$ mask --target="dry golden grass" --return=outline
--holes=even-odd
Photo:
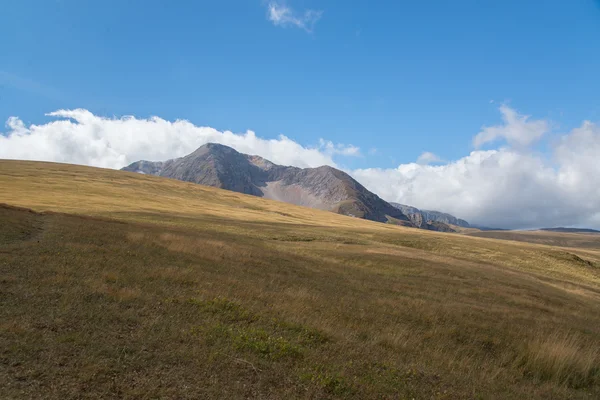
[[[473,236],[490,238],[508,240],[518,241],[562,247],[600,250],[600,234],[594,233],[567,233],[547,231],[468,231],[463,233]]]
[[[598,372],[599,349],[583,345],[584,341],[580,336],[566,333],[556,334],[539,339],[530,344],[523,357],[523,362],[527,372],[538,378],[567,384],[574,387],[584,387],[590,384]]]
[[[371,222],[181,182],[115,171],[47,163],[0,161],[0,203],[29,208],[37,212],[0,206],[0,383],[0,398],[498,398],[600,398],[600,252],[592,246],[579,247],[572,241],[561,247],[430,232]]]

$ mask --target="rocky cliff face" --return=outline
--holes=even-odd
[[[456,218],[455,216],[437,211],[425,210],[421,210],[414,207],[392,202],[390,204],[399,209],[406,215],[415,226],[420,227],[424,227],[424,225],[434,223],[434,222],[451,225],[454,225],[462,227],[470,227],[469,223],[462,219]]]
[[[277,165],[258,156],[242,154],[227,146],[211,143],[203,146],[185,157],[161,162],[139,161],[127,166],[123,170],[161,176],[206,185],[309,207],[332,211],[342,214],[382,222],[393,221],[400,224],[412,226],[407,216],[402,211],[386,202],[365,188],[346,173],[328,166],[304,169]]]

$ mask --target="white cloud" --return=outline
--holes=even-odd
[[[522,115],[518,114],[515,110],[505,105],[501,105],[500,110],[503,116],[504,125],[488,127],[483,127],[481,132],[476,135],[473,140],[473,145],[478,148],[487,143],[496,141],[503,138],[509,145],[514,146],[526,147],[537,141],[546,133],[550,130],[550,125],[547,121],[541,120],[529,120],[530,116]]]
[[[362,169],[353,171],[352,175],[367,187],[385,199],[426,209],[435,209],[451,213],[472,223],[503,228],[530,228],[556,226],[582,226],[600,228],[600,126],[586,120],[581,126],[573,130],[551,146],[551,157],[545,157],[535,152],[524,150],[523,145],[532,141],[514,140],[516,147],[503,147],[495,150],[473,151],[467,156],[443,165],[433,166],[414,163],[400,165],[393,169]],[[518,113],[504,106],[500,110],[506,117],[504,126],[495,127],[500,131],[509,132],[516,138],[533,137],[531,127],[516,120],[524,121],[523,117],[513,118]],[[545,127],[534,132],[546,131],[548,123],[544,121],[534,121],[534,126]]]
[[[331,156],[334,155],[355,156],[359,156],[361,155],[359,147],[352,145],[338,144],[334,144],[333,142],[325,140],[321,138],[319,141],[319,149],[326,154]]]
[[[289,7],[284,2],[278,1],[271,1],[268,5],[267,9],[268,13],[268,19],[275,25],[285,27],[291,26],[300,28],[308,32],[312,32],[317,21],[321,18],[323,12],[318,10],[307,10],[303,13],[299,14]]]
[[[112,118],[98,117],[85,109],[55,111],[47,115],[60,119],[41,125],[32,125],[28,127],[18,118],[12,116],[7,122],[8,133],[4,136],[0,136],[0,158],[39,160],[71,163],[111,168],[119,168],[142,159],[153,161],[160,161],[186,155],[205,143],[214,142],[230,146],[244,153],[260,155],[278,164],[306,167],[317,167],[325,164],[335,166],[334,156],[355,155],[359,154],[359,148],[349,145],[336,145],[329,141],[321,140],[318,146],[313,148],[305,147],[282,135],[277,139],[266,140],[258,137],[251,131],[241,134],[226,131],[222,132],[209,127],[198,127],[187,121],[179,120],[172,122],[156,117],[148,119],[138,119],[134,117]]]
[[[360,169],[348,172],[369,189],[389,201],[448,212],[473,223],[504,228],[527,228],[551,226],[581,226],[600,228],[600,126],[587,121],[550,144],[547,156],[528,150],[524,145],[533,141],[508,141],[515,144],[490,150],[477,150],[457,160],[437,165],[422,163],[407,163],[391,169]],[[6,135],[0,135],[0,158],[42,160],[81,164],[112,168],[119,168],[142,159],[157,161],[186,155],[207,142],[215,142],[231,146],[244,153],[259,155],[278,164],[311,167],[326,165],[336,166],[335,157],[360,155],[360,149],[351,145],[336,144],[322,138],[314,147],[306,147],[284,136],[269,140],[260,138],[252,131],[242,133],[222,132],[209,127],[198,127],[187,121],[167,121],[157,117],[138,119],[134,117],[108,118],[97,116],[86,110],[59,110],[50,114],[58,120],[39,125],[26,125],[16,117],[8,118]],[[518,117],[505,118],[505,124],[496,128],[510,131],[514,137],[523,137],[530,133],[530,121],[504,106],[501,113]],[[532,121],[541,126],[549,123],[543,121]],[[421,161],[434,158],[422,155]]]
[[[442,162],[443,160],[433,153],[429,152],[423,152],[417,159],[417,164],[418,164],[429,165],[427,164]]]

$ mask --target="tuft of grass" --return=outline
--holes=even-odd
[[[274,335],[265,329],[246,326],[233,326],[221,323],[218,323],[206,330],[193,330],[194,334],[202,337],[212,345],[221,344],[227,352],[246,351],[268,360],[279,360],[283,358],[298,358],[302,356],[302,348],[281,336]]]
[[[327,371],[323,367],[319,368],[315,368],[314,370],[300,374],[300,381],[311,384],[316,386],[327,394],[342,397],[351,395],[355,390],[353,387],[344,377],[337,373]]]
[[[600,384],[600,349],[591,347],[578,334],[564,333],[554,333],[547,337],[534,340],[527,347],[520,361],[526,375],[542,381],[549,381],[577,388],[588,387]]]
[[[208,300],[200,300],[196,298],[190,298],[188,302],[199,307],[199,308],[219,317],[220,319],[230,323],[243,322],[251,323],[258,320],[258,316],[252,313],[248,310],[242,307],[241,305],[226,298],[220,297]]]
[[[276,360],[287,357],[296,358],[301,356],[302,352],[301,348],[287,340],[281,336],[275,336],[260,328],[240,328],[230,333],[235,348],[241,350],[248,350],[268,359]]]

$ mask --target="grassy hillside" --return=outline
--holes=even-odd
[[[600,392],[600,251],[596,248],[566,248],[439,233],[371,222],[182,182],[124,172],[46,163],[0,161],[0,216],[0,383],[0,398],[413,398],[417,399],[496,398],[599,398]]]
[[[559,232],[538,230],[539,231],[484,231],[464,232],[473,236],[506,240],[521,241],[525,242],[572,248],[600,250],[600,234],[592,233]]]

